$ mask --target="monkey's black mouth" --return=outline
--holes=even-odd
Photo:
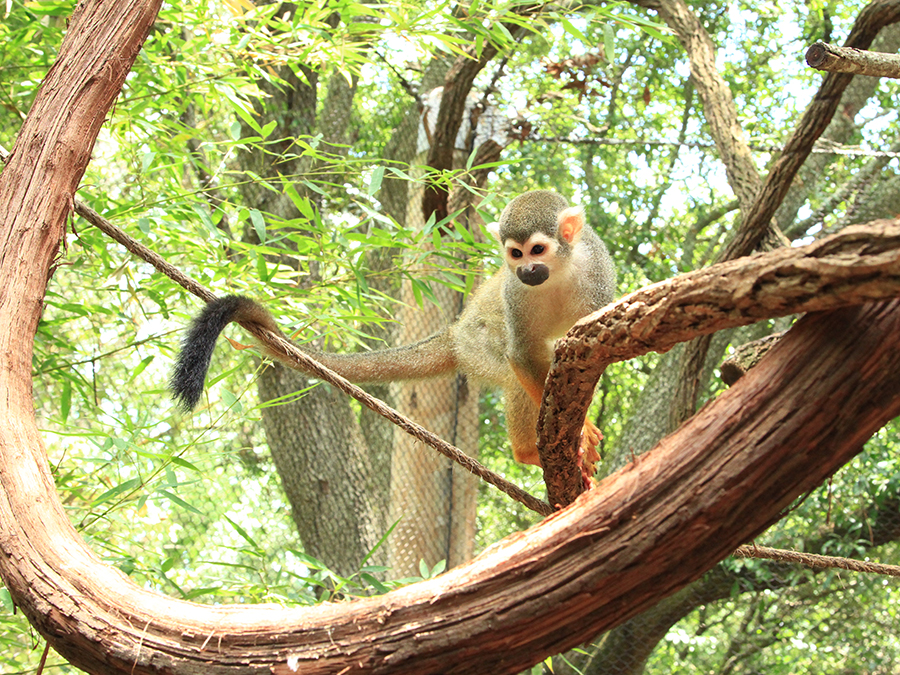
[[[516,268],[517,277],[524,283],[531,286],[536,286],[541,284],[549,278],[550,272],[548,266],[540,263],[533,263]]]

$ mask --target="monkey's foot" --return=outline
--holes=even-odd
[[[596,471],[596,464],[601,460],[597,447],[603,438],[602,432],[589,420],[585,420],[580,439],[578,454],[578,462],[582,472],[583,482],[585,491],[592,488],[593,482],[592,478]]]

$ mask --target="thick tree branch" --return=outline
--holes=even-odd
[[[854,48],[843,47],[819,42],[808,48],[806,55],[806,61],[809,66],[822,71],[836,72],[878,77],[900,78],[900,55],[866,51]]]
[[[679,342],[764,319],[810,311],[820,311],[900,295],[900,219],[847,228],[840,233],[801,248],[786,248],[722,263],[648,286],[580,321],[557,346],[556,357],[548,377],[539,427],[539,443],[550,505],[567,505],[581,492],[581,484],[573,470],[580,427],[599,377],[609,364],[653,351],[664,352]]]

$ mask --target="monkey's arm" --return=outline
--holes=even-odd
[[[239,296],[227,296],[209,303],[193,321],[183,340],[170,383],[170,388],[175,398],[187,411],[195,407],[201,396],[215,343],[222,330],[231,322],[248,322],[255,323],[280,334],[276,323],[267,310],[253,300]],[[414,344],[386,350],[353,354],[332,354],[303,348],[302,350],[349,381],[357,383],[385,382],[420,379],[445,374],[457,369],[457,361],[449,331],[445,330]],[[283,359],[277,352],[266,353],[292,368],[299,369],[294,362]]]

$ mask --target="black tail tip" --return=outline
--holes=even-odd
[[[199,389],[190,380],[186,379],[183,373],[179,377],[179,370],[177,367],[169,383],[169,390],[176,404],[181,411],[187,413],[192,411],[197,405],[202,395],[202,381]]]
[[[231,295],[213,301],[207,304],[194,319],[183,338],[169,385],[169,389],[177,404],[186,412],[193,410],[200,400],[215,344],[218,337],[226,325],[245,312],[256,310],[265,316],[265,311],[246,298],[239,296]]]

